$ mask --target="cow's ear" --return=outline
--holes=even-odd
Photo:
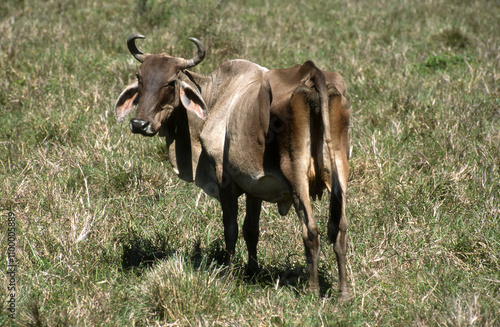
[[[137,97],[138,93],[138,82],[136,81],[125,88],[123,92],[119,95],[118,99],[115,105],[115,115],[116,119],[120,122],[124,120],[125,116],[132,110],[138,99]]]
[[[186,109],[193,112],[202,119],[206,121],[207,115],[207,107],[200,93],[196,87],[194,87],[183,81],[180,81],[180,98],[181,102]]]

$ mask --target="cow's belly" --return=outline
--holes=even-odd
[[[242,174],[233,177],[238,185],[244,192],[262,200],[273,203],[278,203],[281,214],[286,214],[292,202],[291,195],[287,184],[282,176],[276,176],[276,174],[268,174],[257,176],[240,175]]]

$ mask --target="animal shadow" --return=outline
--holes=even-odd
[[[204,260],[210,264],[223,265],[225,258],[225,250],[222,241],[216,241],[212,243],[206,248],[202,250],[200,241],[195,241],[191,250],[182,252],[170,245],[168,239],[162,235],[158,235],[153,238],[135,237],[127,241],[123,244],[122,267],[125,270],[133,270],[139,272],[144,268],[151,267],[161,260],[165,260],[177,254],[190,259],[194,268],[199,268]]]
[[[290,262],[283,265],[270,265],[264,263],[257,272],[251,272],[246,269],[243,276],[243,280],[247,283],[256,285],[260,285],[263,287],[286,288],[292,289],[295,293],[300,294],[307,292],[308,286],[308,280],[309,276],[305,264],[292,265]],[[331,286],[330,282],[334,278],[320,267],[319,272],[320,296],[323,297],[331,297]]]
[[[135,271],[137,274],[141,274],[145,268],[150,268],[162,260],[165,260],[177,254],[189,259],[194,268],[208,267],[212,265],[223,267],[225,264],[226,253],[224,244],[222,240],[217,240],[213,242],[206,247],[201,247],[201,241],[196,240],[190,250],[182,252],[170,246],[168,239],[161,235],[151,238],[135,237],[127,241],[123,244],[122,264],[122,269]],[[275,264],[262,263],[258,271],[249,271],[242,260],[238,260],[228,269],[224,269],[224,272],[231,274],[245,283],[253,285],[259,285],[263,288],[269,287],[280,288],[290,288],[298,294],[303,292],[307,289],[308,283],[308,274],[305,264],[297,264],[287,263],[283,264],[273,263]],[[335,277],[328,274],[327,272],[320,268],[319,274],[320,284],[320,296],[329,298],[331,290],[331,284],[328,283]],[[203,262],[208,263],[208,265],[203,265]]]

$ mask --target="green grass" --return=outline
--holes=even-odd
[[[296,0],[282,4],[270,1],[183,1],[125,0],[106,3],[88,0],[6,1],[0,7],[0,262],[0,323],[27,326],[83,325],[217,325],[228,326],[363,325],[465,325],[494,326],[500,324],[500,69],[500,7],[496,1],[343,1],[337,2]],[[271,68],[283,68],[312,59],[322,69],[339,71],[346,80],[352,109],[350,175],[347,210],[349,225],[348,273],[353,300],[339,304],[329,286],[338,282],[333,248],[323,240],[319,274],[325,296],[319,299],[308,294],[300,228],[294,212],[280,218],[274,205],[264,205],[259,250],[263,273],[250,281],[243,276],[247,250],[242,239],[238,242],[235,266],[228,268],[221,265],[224,250],[221,213],[218,203],[190,184],[179,181],[169,166],[163,141],[130,134],[127,124],[115,122],[113,104],[124,86],[134,78],[138,65],[126,49],[125,38],[134,31],[148,36],[140,45],[143,51],[189,57],[196,51],[187,37],[196,36],[208,46],[207,58],[196,70],[208,73],[224,60],[241,57]],[[16,321],[7,316],[7,218],[10,211],[16,215],[17,236]],[[313,204],[325,241],[327,201]]]

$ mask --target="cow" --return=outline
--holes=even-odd
[[[129,124],[131,132],[149,136],[165,137],[170,163],[180,179],[194,183],[206,193],[220,201],[226,250],[226,264],[230,264],[233,258],[238,235],[238,198],[246,193],[246,213],[243,226],[243,235],[248,251],[247,271],[256,273],[259,268],[257,260],[257,245],[259,238],[259,220],[262,201],[277,203],[279,213],[285,216],[293,204],[301,224],[309,277],[309,290],[319,294],[318,262],[320,245],[318,225],[311,208],[311,199],[321,198],[325,189],[331,194],[327,237],[334,246],[339,272],[338,288],[341,300],[350,298],[346,268],[347,222],[345,214],[349,148],[348,130],[351,107],[346,99],[346,84],[339,73],[319,70],[311,60],[287,69],[268,69],[249,61],[239,59],[226,61],[210,74],[201,74],[188,70],[204,60],[206,52],[204,46],[198,39],[190,38],[199,51],[191,60],[163,54],[144,54],[136,45],[136,39],[144,39],[144,35],[132,34],[126,39],[129,52],[141,63],[135,81],[126,87],[119,96],[115,106],[115,114],[119,122],[136,106],[136,112]]]

